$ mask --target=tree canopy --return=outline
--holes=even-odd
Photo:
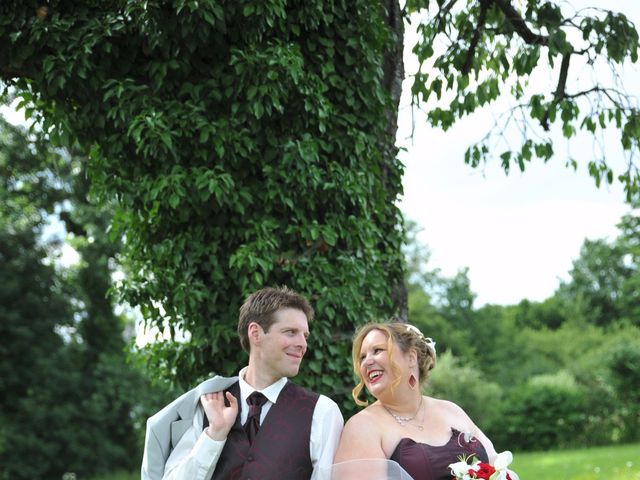
[[[637,62],[639,45],[637,28],[624,14],[597,7],[576,8],[580,2],[527,0],[523,2],[503,0],[407,0],[406,10],[418,33],[413,50],[420,64],[419,70],[412,75],[412,104],[426,110],[428,123],[447,130],[459,119],[489,104],[499,104],[504,110],[480,141],[466,149],[465,162],[475,167],[496,158],[507,172],[514,166],[524,171],[527,163],[536,158],[546,161],[555,155],[554,140],[556,131],[568,139],[575,138],[581,130],[595,138],[598,145],[591,158],[567,158],[567,166],[586,168],[597,184],[611,183],[616,179],[624,185],[628,200],[639,197],[640,177],[637,160],[640,144],[640,102],[630,85],[625,85],[621,76],[622,66]],[[621,166],[616,163],[605,145],[604,134],[607,129],[617,130],[626,159]]]
[[[74,145],[89,153],[88,174],[97,195],[117,202],[112,232],[123,236],[126,276],[120,299],[139,306],[149,325],[185,332],[184,342],[158,342],[149,349],[165,373],[186,384],[210,372],[235,373],[243,361],[235,335],[238,307],[246,294],[267,284],[286,284],[308,295],[319,313],[308,364],[309,384],[323,389],[348,391],[350,376],[340,375],[343,385],[329,377],[347,369],[347,341],[335,345],[342,332],[348,337],[357,321],[398,312],[403,298],[394,299],[402,289],[401,220],[395,202],[401,189],[402,165],[395,159],[394,132],[387,117],[396,115],[381,62],[392,41],[383,7],[367,1],[327,4],[320,2],[212,2],[123,1],[119,2],[53,2],[46,6],[3,1],[0,11],[0,71],[23,100],[27,113],[39,122],[55,143]]]

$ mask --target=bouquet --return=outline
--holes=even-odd
[[[460,457],[458,462],[449,465],[452,475],[452,479],[457,480],[472,480],[476,479],[489,480],[519,480],[519,477],[513,472],[507,469],[512,460],[512,454],[508,450],[497,455],[496,459],[493,466],[487,463],[481,461],[473,455],[468,457]]]

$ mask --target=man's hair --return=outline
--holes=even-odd
[[[275,321],[274,315],[278,310],[289,308],[300,310],[305,314],[309,322],[313,320],[314,315],[314,311],[307,299],[301,295],[285,286],[277,288],[267,287],[253,293],[248,297],[240,308],[239,319],[237,330],[241,345],[246,352],[250,352],[250,345],[248,337],[248,327],[250,323],[254,322],[261,326],[264,331],[268,332],[271,326]]]

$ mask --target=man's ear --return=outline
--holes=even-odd
[[[248,337],[251,344],[258,344],[260,340],[261,335],[263,332],[262,328],[256,323],[255,322],[251,322],[247,328],[248,328]]]

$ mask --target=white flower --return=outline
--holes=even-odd
[[[462,476],[466,475],[470,467],[470,465],[465,461],[461,461],[448,465],[451,470],[452,474],[458,477],[462,478]]]
[[[494,468],[497,470],[505,470],[512,461],[513,459],[512,453],[509,451],[505,451],[498,454],[494,462]]]
[[[512,480],[519,480],[518,476],[507,468],[509,466],[513,459],[512,453],[509,451],[505,451],[498,454],[494,462],[494,467],[496,470],[496,474],[492,475],[492,479],[499,480],[507,480],[507,474],[509,474]]]

